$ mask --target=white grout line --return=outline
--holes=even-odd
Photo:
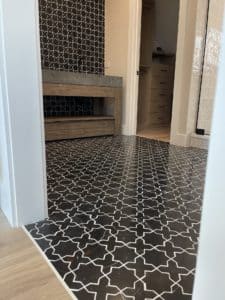
[[[44,253],[38,245],[35,240],[29,232],[25,227],[26,226],[22,226],[22,228],[25,233],[32,242],[33,244],[38,250],[41,255],[47,263],[56,276],[56,277],[58,280],[63,286],[67,292],[73,300],[79,300],[76,297],[64,281],[60,275],[55,268],[48,259]]]

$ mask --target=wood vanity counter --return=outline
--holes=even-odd
[[[47,141],[85,137],[108,135],[116,135],[120,134],[121,126],[121,109],[122,87],[122,78],[120,77],[78,73],[64,72],[59,71],[43,70],[43,96],[68,96],[93,97],[93,101],[98,98],[104,98],[104,104],[98,108],[100,114],[96,114],[88,116],[49,117],[45,119],[45,135]]]

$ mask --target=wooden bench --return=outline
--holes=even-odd
[[[121,109],[122,87],[122,83],[121,86],[104,86],[108,84],[101,81],[101,82],[96,85],[89,81],[87,85],[85,84],[57,83],[57,80],[51,80],[54,82],[48,82],[43,82],[43,96],[70,96],[89,97],[93,97],[93,101],[98,98],[104,98],[104,102],[102,103],[102,107],[99,107],[97,112],[101,113],[89,116],[59,117],[51,117],[45,118],[45,133],[47,141],[66,139],[107,135],[116,135],[120,134],[121,128]],[[87,76],[90,78],[91,74]],[[45,80],[46,75],[43,79]]]

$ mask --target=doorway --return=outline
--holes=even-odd
[[[179,0],[166,1],[160,0],[143,0],[142,5],[141,39],[140,46],[140,61],[138,74],[139,76],[138,114],[137,119],[137,135],[147,138],[170,142],[170,130],[173,99],[174,77],[176,58],[176,50],[178,26],[179,4]]]

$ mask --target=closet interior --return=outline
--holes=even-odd
[[[169,142],[170,138],[170,128],[172,109],[175,65],[176,59],[176,49],[179,7],[179,0],[163,1],[165,0],[143,0],[142,11],[141,47],[140,50],[140,65],[138,73],[139,77],[138,121],[137,124],[137,135],[148,138],[156,139]]]

